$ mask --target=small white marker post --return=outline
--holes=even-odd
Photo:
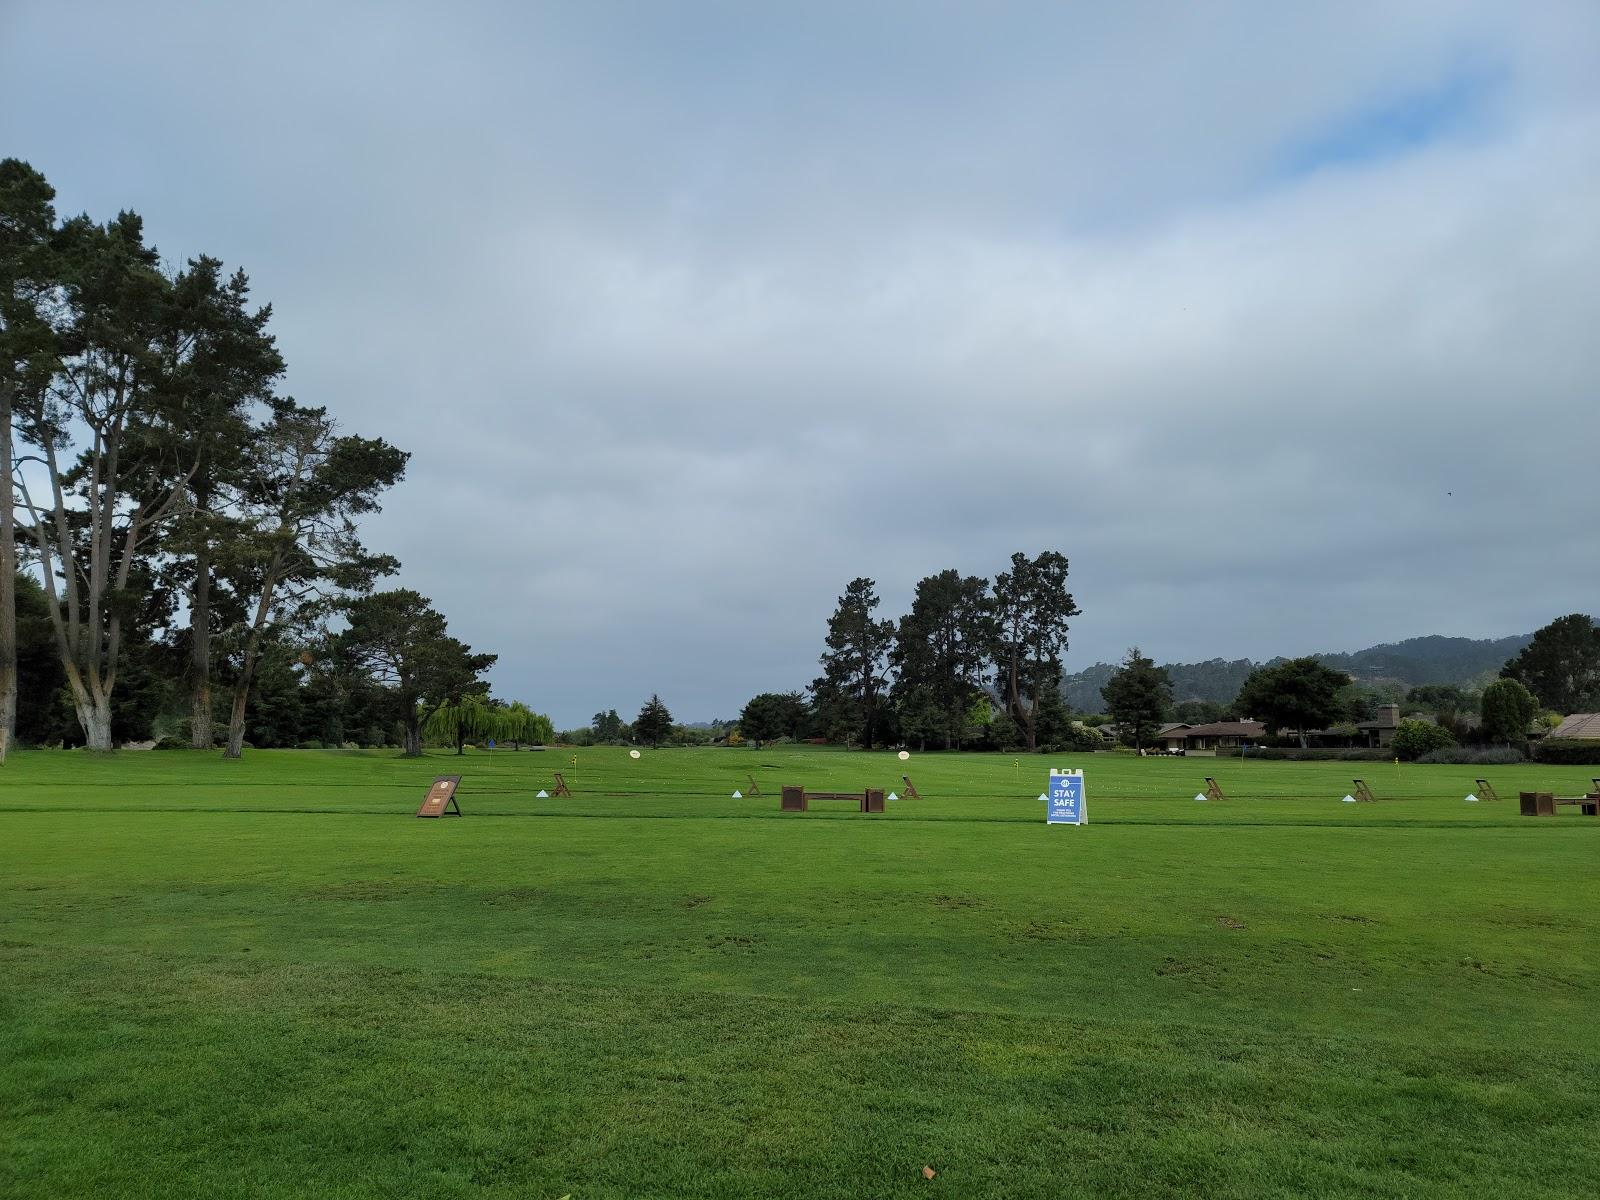
[[[742,798],[742,793],[737,789],[732,793],[731,798],[737,799]]]
[[[536,798],[548,798],[548,792],[542,789],[536,794]]]

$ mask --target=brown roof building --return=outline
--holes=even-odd
[[[1600,740],[1600,713],[1571,714],[1564,718],[1560,725],[1549,732],[1549,737],[1555,739],[1564,738],[1594,740]]]
[[[1184,749],[1186,754],[1215,754],[1218,750],[1233,749],[1245,744],[1257,744],[1266,737],[1265,724],[1255,721],[1243,720],[1216,722],[1189,727],[1184,733]]]

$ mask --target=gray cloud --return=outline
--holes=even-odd
[[[872,575],[895,613],[920,575],[949,566],[991,574],[1013,549],[1061,548],[1074,562],[1076,666],[1138,644],[1159,657],[1263,655],[1438,632],[1498,636],[1595,603],[1600,541],[1588,511],[1599,430],[1596,273],[1600,260],[1600,19],[1587,4],[1130,7],[1087,13],[1042,6],[381,6],[341,8],[12,4],[0,10],[0,135],[53,179],[65,208],[140,210],[167,255],[209,252],[244,265],[275,309],[295,393],[417,452],[409,478],[368,529],[471,643],[500,652],[495,685],[571,724],[659,691],[682,719],[730,714],[754,691],[807,683],[834,598],[854,574]]]

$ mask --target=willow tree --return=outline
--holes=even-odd
[[[522,702],[516,701],[507,706],[502,712],[502,727],[497,735],[519,749],[523,741],[545,746],[554,740],[553,724],[548,716],[535,712]]]
[[[506,710],[493,704],[481,693],[468,693],[455,700],[447,701],[434,708],[423,723],[423,731],[428,737],[450,742],[455,746],[457,754],[463,754],[465,743],[506,737]]]

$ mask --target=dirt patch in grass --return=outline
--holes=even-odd
[[[973,909],[983,906],[985,902],[982,898],[971,895],[955,895],[940,894],[930,897],[930,903],[935,907],[948,910]]]
[[[765,940],[759,935],[729,934],[707,934],[704,943],[705,949],[716,953],[754,954]]]

